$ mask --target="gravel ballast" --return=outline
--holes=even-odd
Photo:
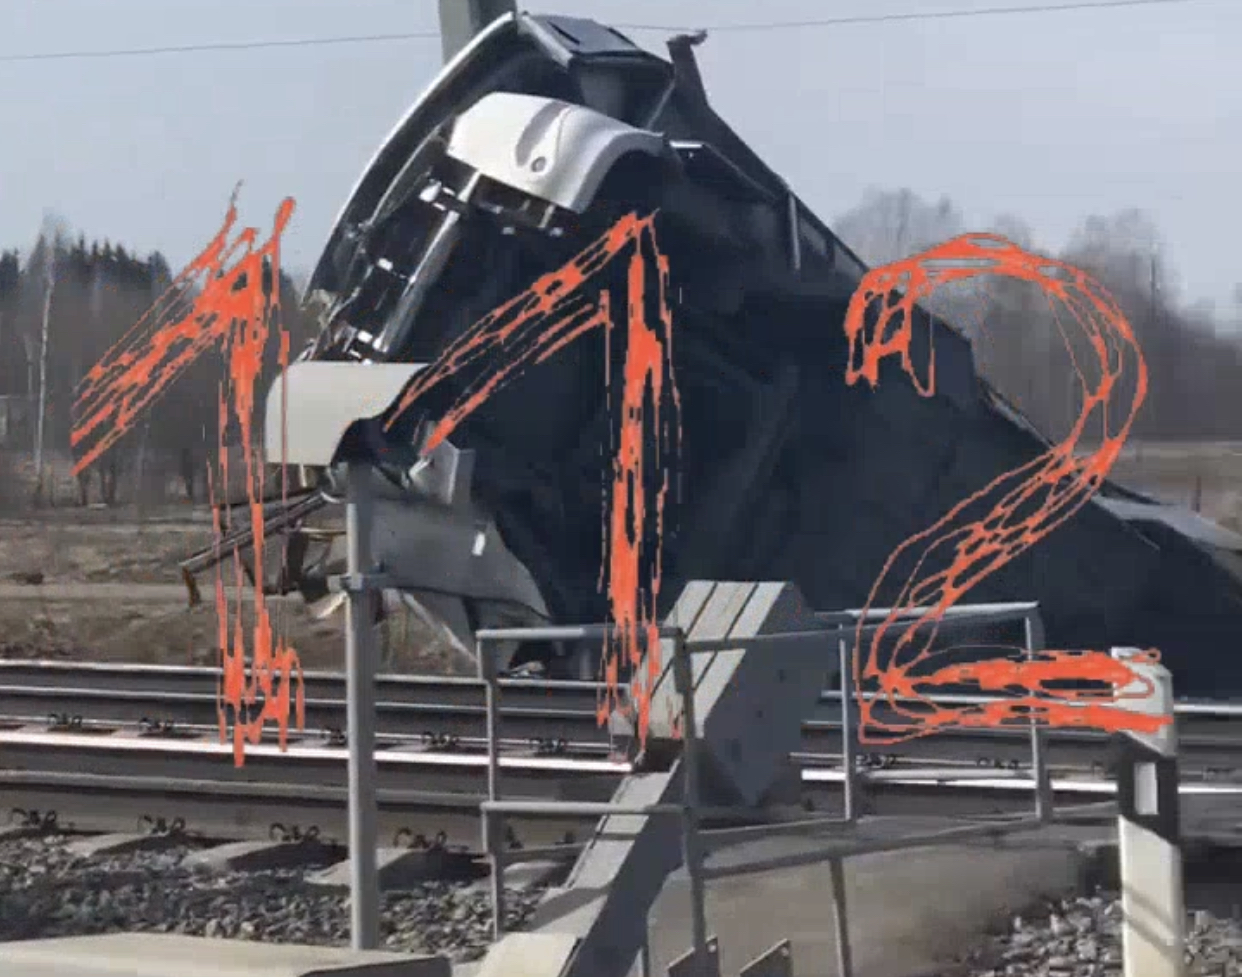
[[[303,869],[240,873],[206,874],[180,865],[190,846],[104,857],[83,858],[68,852],[62,839],[38,840],[0,841],[0,941],[33,939],[134,931],[259,940],[271,942],[349,946],[349,916],[347,894],[307,883]],[[479,958],[490,943],[491,914],[489,895],[468,883],[429,882],[407,892],[384,894],[381,905],[381,939],[385,950],[443,955],[462,962]],[[538,891],[511,891],[507,898],[506,922],[509,929],[520,929],[539,899]]]
[[[1121,903],[1115,893],[1103,893],[1066,899],[1049,906],[1039,917],[1014,917],[1008,931],[985,942],[981,947],[966,957],[961,967],[945,971],[944,977],[1118,977],[1122,974]],[[1242,919],[1220,917],[1199,909],[1188,913],[1186,932],[1186,977],[1242,977]]]
[[[309,883],[305,875],[316,868],[220,874],[192,870],[181,864],[192,845],[106,857],[81,857],[66,849],[66,838],[0,841],[0,941],[139,931],[347,947],[350,921],[346,894]],[[1043,911],[1013,918],[1006,932],[986,939],[954,965],[943,969],[941,977],[1116,977],[1121,974],[1121,904],[1114,893],[1103,892],[1050,903]],[[482,886],[470,883],[428,882],[406,892],[384,894],[380,934],[385,950],[446,955],[456,961],[478,960],[490,945],[491,903]],[[1187,921],[1187,977],[1242,977],[1242,912],[1226,918],[1193,907]],[[506,926],[519,930],[534,910],[540,891],[509,891]]]

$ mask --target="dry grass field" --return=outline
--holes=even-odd
[[[191,609],[177,569],[178,560],[210,540],[209,512],[183,504],[140,515],[135,511],[64,507],[20,519],[0,520],[0,657],[62,657],[110,661],[157,662],[173,664],[215,663],[216,610],[210,601]],[[1203,515],[1242,531],[1242,443],[1149,444],[1129,446],[1114,470],[1116,481],[1169,502],[1191,505],[1199,493]],[[307,668],[340,668],[343,655],[343,614],[316,621],[297,597],[272,600],[278,628],[291,640]],[[460,671],[465,664],[444,647],[435,646],[414,618],[404,615],[387,622],[380,637],[385,669],[424,672]],[[41,574],[42,584],[25,582]],[[205,576],[202,583],[209,588],[214,577]]]
[[[1129,488],[1155,496],[1162,501],[1193,507],[1197,496],[1204,516],[1236,531],[1242,531],[1242,442],[1188,442],[1184,443],[1152,443],[1128,445],[1113,470],[1113,479]]]
[[[213,571],[201,577],[204,603],[191,608],[177,563],[192,551],[210,542],[209,513],[184,507],[139,521],[134,512],[63,508],[23,519],[0,520],[0,657],[55,657],[87,660],[181,664],[215,664],[217,658]],[[324,620],[315,620],[298,596],[267,599],[278,631],[291,641],[306,668],[341,668],[343,660],[343,614],[339,610]],[[414,616],[403,614],[386,621],[379,638],[385,670],[424,672],[460,671],[465,663],[447,649],[433,643]],[[243,618],[248,630],[253,620],[252,601],[243,600]]]

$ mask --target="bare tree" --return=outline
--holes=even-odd
[[[1172,284],[1174,277],[1159,231],[1145,213],[1131,208],[1112,215],[1087,217],[1059,257],[1093,275],[1117,300],[1135,332],[1150,372],[1148,395],[1132,432],[1142,438],[1242,437],[1242,345],[1236,335],[1223,334],[1211,309],[1180,307]],[[941,289],[925,303],[929,310],[952,323],[972,339],[979,370],[1049,436],[1063,436],[1081,411],[1083,381],[1073,363],[1087,366],[1086,382],[1094,384],[1091,353],[1067,309],[1055,305],[1033,284],[996,275]],[[837,221],[837,233],[870,264],[887,263],[925,250],[963,232],[965,221],[951,201],[928,202],[909,190],[873,191]],[[1028,226],[1017,217],[1001,216],[992,221],[990,229],[1028,251],[1040,251]],[[1135,370],[1123,374],[1118,400],[1124,404],[1133,392]],[[1242,289],[1239,285],[1235,319],[1242,330]]]
[[[834,230],[862,259],[872,265],[881,265],[917,253],[961,233],[964,229],[962,217],[950,200],[944,197],[934,204],[926,202],[911,190],[883,191],[871,189],[858,205],[838,217],[834,224]]]

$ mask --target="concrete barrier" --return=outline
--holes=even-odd
[[[1119,735],[1118,792],[1118,835],[1123,919],[1122,924],[1124,977],[1182,977],[1185,971],[1185,922],[1175,726],[1171,723],[1153,734],[1125,733]],[[1154,694],[1122,701],[1136,711],[1159,716],[1173,716],[1172,676],[1162,665],[1138,661],[1130,663],[1131,669],[1154,686]],[[1112,649],[1113,658],[1126,660],[1139,653],[1134,649]]]

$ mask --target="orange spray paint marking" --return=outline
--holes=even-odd
[[[668,267],[665,257],[655,252],[659,311],[656,328],[647,321],[646,286],[650,268],[640,249],[631,255],[627,278],[628,304],[620,440],[614,456],[608,541],[610,618],[618,630],[604,657],[608,666],[627,660],[633,670],[632,693],[637,709],[638,742],[645,743],[650,723],[650,705],[661,668],[657,610],[661,576],[665,508],[669,487],[669,468],[665,458],[677,450],[664,408],[667,404],[679,418],[680,405],[672,370],[671,347],[672,319],[666,302]],[[615,674],[604,673],[609,694],[600,707],[599,724],[605,724],[608,713],[620,706]],[[649,499],[645,448],[653,448],[653,463],[660,472],[654,499]],[[646,674],[639,674],[644,648],[649,649]],[[646,410],[648,396],[656,410]]]
[[[996,661],[914,675],[916,667],[927,662],[943,616],[968,590],[1072,517],[1098,489],[1116,460],[1147,391],[1147,368],[1131,327],[1113,297],[1087,274],[1065,263],[1027,253],[1000,236],[975,234],[955,238],[919,255],[867,272],[851,300],[844,325],[850,349],[846,381],[852,385],[864,378],[874,389],[882,360],[895,355],[921,395],[931,396],[935,388],[935,357],[931,348],[926,381],[918,379],[911,356],[914,305],[940,286],[992,273],[1033,283],[1069,311],[1098,361],[1099,378],[1092,384],[1076,360],[1073,367],[1083,390],[1083,408],[1068,437],[1031,462],[1005,473],[957,505],[932,526],[910,537],[891,554],[869,594],[866,608],[873,607],[898,558],[915,557],[915,567],[873,636],[864,658],[861,621],[855,643],[854,672],[863,742],[894,743],[951,725],[996,726],[1036,719],[1055,726],[1093,726],[1110,731],[1146,729],[1171,722],[1171,717],[1151,717],[1092,701],[1099,693],[1077,692],[1037,695],[1047,681],[1102,681],[1123,688],[1144,680],[1127,665],[1102,652],[1051,652],[1032,662]],[[950,709],[931,703],[922,690],[965,682],[985,688],[1023,689],[1028,696]],[[1100,447],[1080,457],[1076,452],[1089,420],[1098,413],[1103,430]],[[1129,405],[1115,404],[1127,353],[1138,369]],[[875,718],[875,701],[881,701],[904,719],[900,725]],[[885,637],[896,628],[896,647],[885,660],[880,648]],[[882,699],[863,698],[864,681],[878,684]],[[913,620],[898,621],[916,607],[928,608]],[[898,698],[914,699],[923,709],[906,706]],[[872,327],[866,319],[872,309],[876,317]],[[893,735],[877,738],[876,729]]]
[[[230,610],[220,563],[216,574],[216,603],[222,672],[217,701],[222,742],[226,737],[231,713],[235,763],[243,765],[245,742],[258,743],[267,720],[277,722],[281,747],[286,746],[291,700],[295,696],[298,729],[304,726],[304,700],[301,666],[296,652],[274,633],[263,590],[263,468],[255,465],[253,423],[256,390],[265,351],[274,330],[280,334],[279,360],[282,371],[288,360],[288,336],[279,326],[280,237],[292,217],[295,201],[286,198],[277,209],[271,238],[256,248],[257,229],[243,228],[230,243],[228,235],[238,219],[234,194],[221,230],[171,285],[153,308],[89,371],[79,386],[71,444],[79,455],[73,473],[83,471],[119,441],[177,378],[210,347],[224,346],[228,375],[218,398],[220,484],[229,485],[228,459],[223,439],[231,417],[240,431],[249,514],[254,535],[255,571],[253,661],[247,669],[242,611],[244,582],[240,553],[234,550],[232,564],[237,601]],[[215,503],[216,481],[209,467],[208,480],[216,547],[224,530]],[[282,499],[288,489],[282,479]]]
[[[627,251],[625,356],[623,362],[620,433],[605,502],[605,550],[606,584],[614,635],[605,645],[601,668],[606,690],[597,710],[601,726],[615,708],[623,708],[619,679],[622,659],[635,668],[641,663],[644,643],[649,650],[646,675],[635,674],[630,694],[637,708],[639,740],[644,742],[650,719],[651,693],[660,674],[657,609],[669,464],[680,440],[680,403],[672,371],[672,320],[667,298],[669,267],[655,240],[654,217],[629,214],[566,263],[474,324],[411,382],[384,426],[388,430],[405,411],[447,378],[469,368],[488,367],[467,386],[432,429],[423,450],[429,452],[446,439],[467,417],[530,363],[541,363],[590,330],[603,329],[608,350],[613,333],[614,290],[596,280]],[[608,356],[609,405],[615,363]],[[659,475],[650,471],[646,449],[651,449]],[[647,317],[652,298],[657,308],[654,324]]]
[[[919,677],[920,683],[934,686],[972,683],[985,691],[1003,691],[1008,688],[1035,689],[1052,698],[1077,699],[1106,698],[1110,701],[1119,698],[1146,698],[1154,692],[1153,682],[1145,676],[1137,677],[1146,690],[1143,694],[1098,691],[1060,690],[1046,687],[1048,683],[1072,680],[1087,682],[1104,682],[1122,687],[1135,680],[1135,674],[1129,665],[1137,660],[1149,663],[1159,663],[1159,651],[1149,650],[1140,658],[1123,662],[1108,656],[1101,660],[1096,652],[1044,650],[1031,659],[1003,659],[946,666],[929,675]]]

